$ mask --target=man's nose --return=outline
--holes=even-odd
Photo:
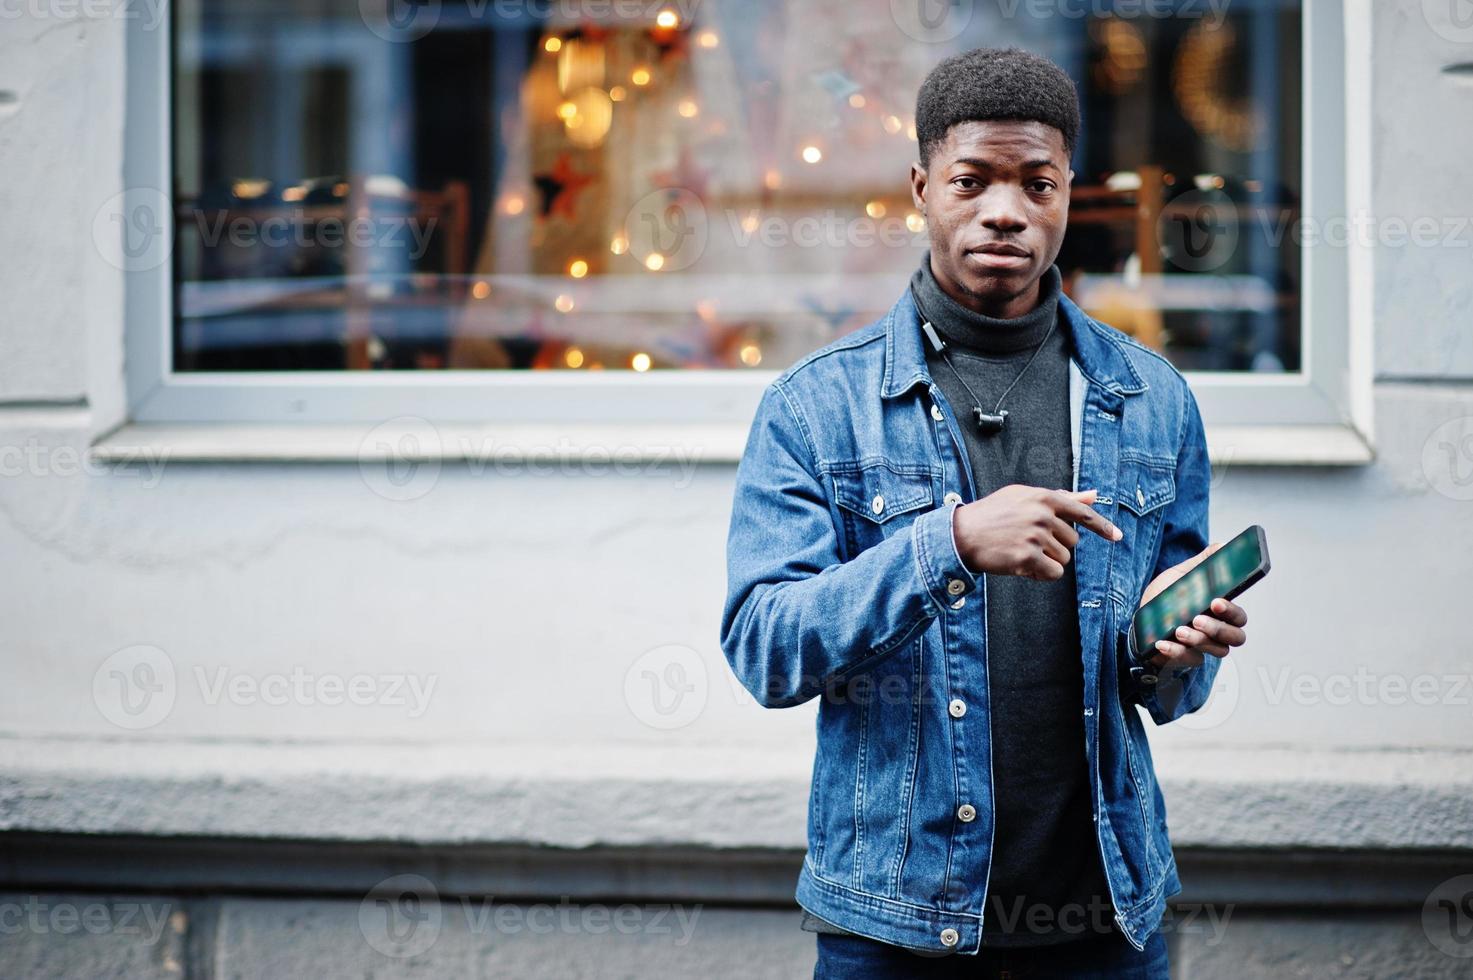
[[[995,184],[988,188],[982,200],[979,216],[983,226],[994,231],[1015,234],[1027,227],[1026,209],[1022,189],[1004,184]]]

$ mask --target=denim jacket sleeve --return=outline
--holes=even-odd
[[[1147,581],[1204,550],[1208,544],[1208,510],[1211,475],[1203,425],[1197,403],[1189,388],[1184,385],[1185,413],[1183,440],[1178,452],[1175,477],[1177,492],[1164,520],[1161,546],[1154,569]],[[1207,700],[1220,665],[1218,658],[1207,656],[1203,665],[1178,670],[1169,668],[1161,671],[1157,685],[1138,687],[1140,701],[1158,725],[1163,725],[1199,709]],[[1130,656],[1127,641],[1118,644],[1119,656],[1129,660]]]
[[[764,393],[738,472],[727,548],[728,586],[721,627],[721,646],[736,676],[763,706],[792,707],[818,695],[830,681],[864,667],[906,644],[926,629],[942,607],[977,589],[977,580],[957,555],[950,527],[955,504],[927,512],[888,538],[844,562],[826,477],[818,465],[807,424],[778,381]]]

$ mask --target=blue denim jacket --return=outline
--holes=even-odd
[[[845,930],[911,948],[972,953],[980,948],[993,836],[985,579],[964,567],[951,536],[953,510],[974,496],[957,418],[927,371],[916,310],[907,291],[884,318],[811,354],[778,378],[763,394],[739,470],[728,543],[729,586],[722,622],[722,647],[737,677],[763,706],[790,707],[821,696],[808,819],[808,849],[796,891],[801,906]],[[1159,926],[1167,899],[1180,890],[1159,789],[1137,702],[1161,725],[1201,707],[1210,692],[1218,662],[1164,676],[1152,687],[1132,676],[1125,637],[1144,588],[1155,575],[1205,548],[1210,474],[1200,414],[1185,380],[1160,356],[1060,300],[1074,352],[1071,389],[1076,487],[1099,490],[1098,508],[1124,532],[1119,543],[1082,532],[1075,555],[1084,685],[1083,712],[1098,844],[1120,930],[1139,949]]]

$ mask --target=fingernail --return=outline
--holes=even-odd
[[[1181,627],[1177,629],[1176,634],[1179,638],[1186,639],[1188,635],[1188,629],[1185,627]]]
[[[1210,624],[1209,620],[1205,617],[1199,616],[1193,621],[1193,625],[1201,629],[1207,628]]]
[[[1168,641],[1160,640],[1155,645],[1158,650],[1164,653],[1168,651],[1169,648],[1167,642]]]
[[[1120,528],[1112,525],[1112,534],[1113,540],[1120,541],[1123,537],[1123,533]]]

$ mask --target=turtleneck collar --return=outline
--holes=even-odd
[[[929,319],[936,330],[947,342],[965,350],[984,355],[1006,355],[1033,348],[1040,344],[1057,317],[1062,278],[1057,266],[1051,266],[1040,280],[1039,302],[1030,312],[1013,319],[994,318],[971,310],[956,301],[942,289],[932,273],[929,249],[910,281],[922,319]]]

